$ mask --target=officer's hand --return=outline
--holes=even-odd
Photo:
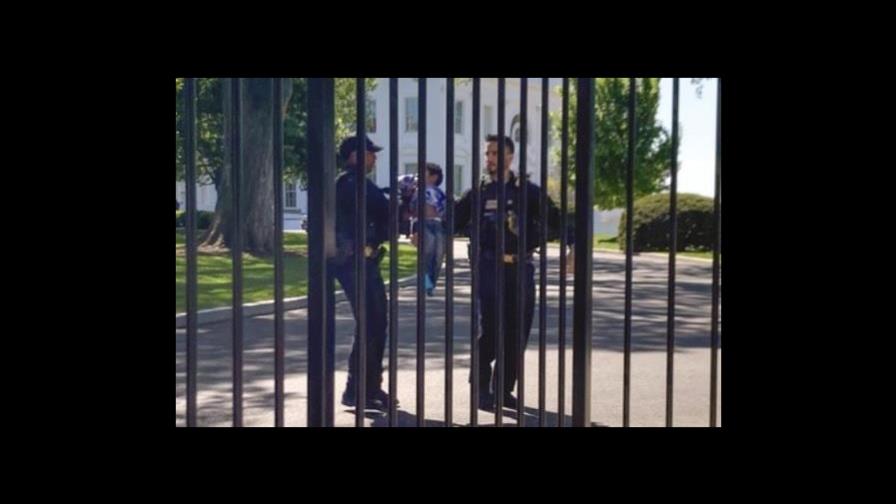
[[[411,239],[410,240],[412,244],[416,247],[418,244],[418,235],[415,233],[411,235]]]

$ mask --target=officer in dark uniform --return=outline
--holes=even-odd
[[[367,401],[365,407],[387,411],[390,405],[391,398],[382,389],[383,359],[387,336],[387,306],[385,286],[378,265],[385,249],[380,244],[388,240],[389,204],[381,189],[365,175],[373,171],[376,161],[376,153],[382,149],[365,136],[366,154],[362,164],[357,161],[358,138],[354,136],[345,139],[340,146],[339,154],[346,167],[336,180],[336,254],[329,262],[332,273],[342,286],[357,320],[358,308],[355,296],[355,273],[356,183],[366,184],[366,210],[367,228],[364,252],[366,259],[366,304],[363,308],[366,313],[366,389]],[[347,406],[356,406],[356,357],[358,350],[358,335],[356,326],[355,339],[349,359],[349,375],[341,403]]]
[[[540,215],[540,187],[530,182],[521,185],[520,179],[510,170],[514,151],[513,141],[505,136],[505,153],[506,215],[498,216],[498,176],[497,169],[498,137],[490,134],[486,139],[486,165],[491,181],[482,185],[480,191],[481,212],[478,274],[480,279],[478,291],[481,317],[481,334],[478,341],[479,355],[479,408],[489,410],[495,406],[495,393],[504,392],[503,405],[508,408],[517,408],[516,398],[511,394],[517,382],[517,353],[519,330],[516,319],[517,306],[521,299],[525,302],[523,335],[525,344],[528,340],[533,318],[535,298],[533,252],[540,244],[540,228],[543,217],[548,219],[549,239],[556,239],[561,231],[561,213],[549,197],[547,217]],[[492,362],[496,360],[497,318],[496,301],[497,289],[503,289],[504,305],[505,350],[504,361],[504,391],[492,391]],[[468,231],[473,214],[471,189],[455,204],[455,232]],[[526,225],[526,256],[518,257],[518,236],[521,223]],[[524,292],[517,292],[518,263],[526,260]],[[496,251],[496,234],[498,225],[505,226],[505,246],[503,251]],[[528,191],[525,224],[518,221],[522,190]],[[497,261],[504,264],[504,285],[496,285],[495,271]],[[566,231],[570,247],[574,242],[574,227],[570,226]],[[575,262],[570,250],[569,265]]]

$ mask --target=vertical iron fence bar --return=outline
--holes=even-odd
[[[446,105],[447,109],[446,120],[446,186],[447,194],[445,227],[449,230],[446,237],[446,261],[445,342],[445,426],[450,427],[453,422],[453,317],[454,311],[453,284],[453,217],[454,195],[454,107],[455,96],[454,79],[449,77],[446,83]]]
[[[667,362],[666,385],[666,427],[673,427],[674,373],[675,324],[675,297],[676,263],[678,225],[677,210],[677,178],[678,156],[678,127],[679,105],[679,78],[673,78],[672,121],[672,143],[670,168],[671,176],[670,199],[670,245],[668,283],[667,324]]]
[[[184,90],[185,106],[182,126],[184,133],[184,153],[186,161],[185,183],[186,187],[186,270],[187,348],[186,354],[187,358],[186,377],[187,405],[186,418],[188,427],[196,427],[197,407],[197,280],[196,209],[196,174],[195,170],[196,150],[196,78],[186,78]]]
[[[715,185],[714,208],[714,231],[713,264],[711,327],[711,338],[712,342],[711,365],[710,418],[710,427],[717,427],[718,363],[719,339],[719,320],[720,270],[721,226],[721,164],[722,160],[721,141],[721,77],[717,83],[716,145]]]
[[[334,79],[310,78],[308,82],[308,183],[309,223],[308,246],[309,250],[308,275],[309,288],[307,353],[308,357],[307,412],[307,427],[319,427],[332,424],[332,400],[330,347],[333,319],[333,291],[327,261],[328,254],[332,249],[334,241],[334,202],[333,195],[335,174],[334,89]]]
[[[632,302],[633,234],[632,226],[633,220],[633,188],[635,161],[636,122],[636,78],[629,78],[628,119],[628,144],[626,182],[626,255],[624,320],[624,384],[623,407],[623,426],[628,427],[630,423],[631,345],[631,314]]]
[[[567,242],[566,229],[568,225],[568,186],[569,108],[569,78],[563,78],[562,85],[561,141],[561,225],[562,231],[560,237],[560,261],[561,273],[559,283],[558,356],[558,427],[563,427],[565,414],[566,340],[566,270],[568,266],[566,262],[566,252]]]
[[[417,427],[425,427],[425,318],[424,267],[425,234],[423,227],[425,212],[426,171],[426,84],[426,78],[419,78],[418,83],[418,168],[417,191],[417,236],[418,240],[417,261],[417,372],[416,380]]]
[[[504,262],[505,246],[506,194],[505,171],[511,168],[505,166],[505,78],[498,78],[498,109],[497,192],[496,244],[495,253],[496,281],[496,297],[497,335],[495,359],[496,372],[495,395],[496,400],[495,413],[495,425],[499,427],[503,426],[503,404],[505,371],[504,367],[505,355],[504,333],[505,329],[504,291],[505,287]]]
[[[233,393],[233,421],[234,427],[242,427],[243,377],[243,322],[242,291],[242,244],[241,199],[242,133],[242,83],[240,78],[232,78],[232,105],[232,174],[231,178],[232,204],[232,213],[233,217],[231,250],[232,254],[232,322]]]
[[[525,346],[526,342],[525,319],[529,287],[526,282],[528,262],[526,258],[527,254],[527,230],[528,178],[526,169],[527,153],[528,78],[520,78],[520,144],[519,181],[515,203],[517,214],[518,239],[517,256],[516,315],[517,365],[517,427],[524,427],[525,365]]]
[[[366,269],[367,265],[366,248],[367,206],[366,131],[366,94],[364,78],[356,78],[356,131],[357,139],[355,185],[355,282],[356,313],[358,339],[356,372],[357,394],[355,416],[355,427],[363,427],[366,405],[367,335],[366,304]]]
[[[275,364],[275,427],[284,427],[284,274],[283,251],[283,121],[283,111],[282,80],[275,77],[272,81],[273,173],[274,208],[274,305],[275,309],[274,328]]]
[[[389,360],[389,393],[390,399],[388,424],[391,428],[396,426],[397,416],[397,408],[395,399],[397,395],[398,308],[398,235],[399,231],[398,200],[399,196],[398,187],[398,78],[389,78],[389,120],[390,128],[389,133],[390,171],[390,223],[389,227],[390,245],[390,256],[389,339],[390,343]]]
[[[573,427],[587,427],[590,422],[591,396],[591,354],[593,247],[592,209],[594,134],[595,115],[594,110],[594,78],[580,78],[577,83],[576,156],[576,220],[574,292],[573,369]]]
[[[547,182],[548,130],[549,78],[542,78],[541,143],[540,159],[541,163],[540,180],[541,186],[539,206],[540,226],[539,303],[539,415],[538,423],[539,427],[545,427],[546,365],[546,297],[547,279],[546,274],[547,260],[546,256],[547,252],[548,215],[547,204]]]
[[[480,160],[482,154],[480,150],[480,115],[481,85],[480,78],[473,78],[472,129],[472,161],[471,166],[472,214],[470,240],[471,307],[470,314],[471,380],[470,426],[478,426],[479,379],[479,364],[480,354],[478,346],[479,324],[479,249],[481,209],[480,204]]]

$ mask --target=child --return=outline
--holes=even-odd
[[[425,213],[423,217],[424,247],[424,268],[425,274],[424,283],[427,295],[432,296],[441,268],[445,253],[446,238],[447,234],[442,221],[445,213],[447,199],[445,194],[438,186],[442,183],[443,177],[441,166],[433,163],[427,163],[426,170],[425,205],[424,204]],[[420,193],[419,189],[415,194],[410,205],[411,213],[416,216],[418,209],[417,197]],[[418,242],[415,234],[412,241],[416,246]],[[417,231],[419,226],[415,225],[413,229]]]

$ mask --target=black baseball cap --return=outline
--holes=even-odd
[[[357,136],[351,136],[344,139],[339,148],[340,157],[346,161],[352,152],[356,152],[358,148],[358,141]],[[382,150],[382,147],[376,145],[371,141],[369,137],[365,136],[366,144],[366,151],[377,152]]]

